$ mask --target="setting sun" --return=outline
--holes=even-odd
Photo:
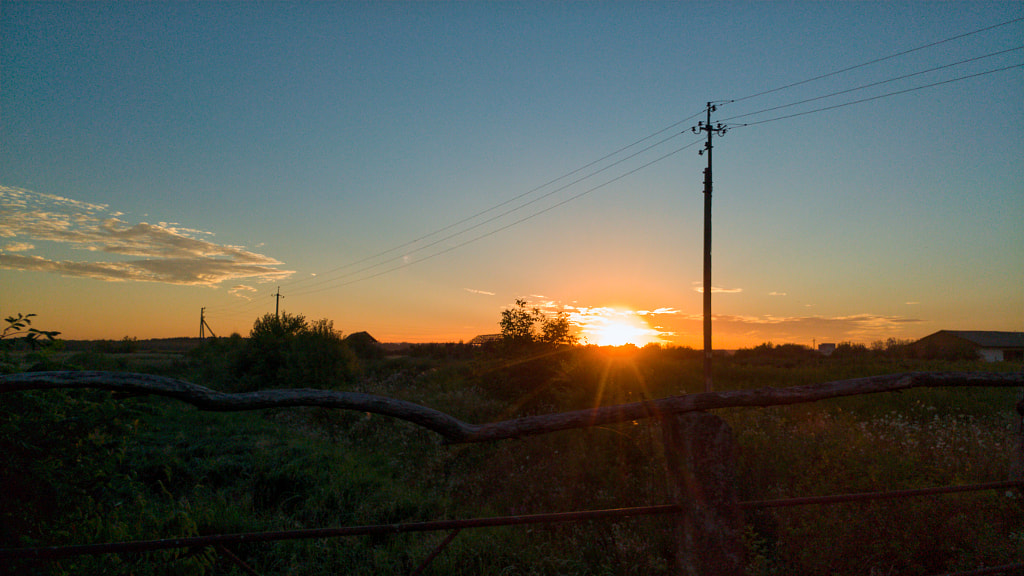
[[[582,331],[587,340],[599,346],[619,346],[629,344],[640,346],[659,341],[659,332],[649,326],[643,318],[631,313],[624,313],[610,310],[600,315],[591,316],[585,324]]]

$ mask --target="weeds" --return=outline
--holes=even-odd
[[[101,392],[24,392],[5,395],[0,411],[3,547],[59,545],[165,537],[433,520],[663,504],[669,499],[658,422],[640,421],[485,444],[446,446],[417,426],[375,415],[307,408],[245,413],[205,413],[166,399],[118,399]],[[848,398],[799,406],[719,411],[736,433],[741,499],[754,500],[992,481],[1008,478],[1019,422],[1011,411],[1020,391],[936,389]],[[928,574],[1010,562],[1024,556],[1024,510],[1017,492],[949,495],[887,502],[750,511],[746,517],[751,574]],[[687,349],[579,348],[511,364],[458,347],[439,346],[402,357],[362,359],[360,371],[336,387],[416,401],[474,422],[662,397],[702,389],[700,358]],[[669,517],[649,517],[617,521],[464,530],[432,564],[430,574],[666,574],[673,545]],[[262,574],[408,574],[435,548],[443,533],[240,544],[231,550]],[[50,564],[19,560],[8,569],[38,574],[239,574],[240,570],[212,549],[73,558]],[[725,359],[715,366],[719,389],[796,385],[892,371],[892,363],[806,359],[794,353],[791,366]],[[179,376],[222,387],[243,341],[213,343],[174,368]],[[82,355],[67,363],[113,369],[102,356]],[[901,369],[947,369],[952,365],[900,359]]]

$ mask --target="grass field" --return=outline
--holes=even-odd
[[[657,421],[640,421],[486,444],[443,446],[436,435],[410,424],[370,414],[307,408],[209,414],[174,401],[156,398],[120,398],[98,391],[35,391],[5,394],[0,405],[2,548],[78,544],[240,532],[392,523],[668,504],[661,433]],[[1020,389],[923,389],[777,408],[720,410],[737,438],[740,499],[749,500],[912,488],[1008,480],[1021,424],[1013,409]],[[1003,564],[1024,559],[1024,505],[1017,491],[923,497],[894,501],[751,511],[746,516],[750,574],[931,574]],[[416,347],[405,356],[361,359],[357,373],[339,387],[414,401],[474,423],[696,392],[702,388],[700,356],[687,349],[579,348],[537,358],[511,358],[458,345]],[[656,516],[624,520],[463,530],[429,567],[426,574],[667,574],[673,547],[669,518]],[[242,544],[230,550],[263,575],[410,574],[447,534],[443,532]],[[1021,366],[873,358],[827,359],[740,355],[716,360],[715,387],[723,390],[795,385],[909,370],[1021,370]],[[14,574],[245,574],[216,549],[76,557],[53,562],[18,560],[2,569]],[[61,368],[150,370],[225,389],[225,372],[213,365],[231,352],[220,349],[146,363],[141,356],[81,352],[58,360]]]

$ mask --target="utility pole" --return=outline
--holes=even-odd
[[[201,340],[205,339],[205,331],[209,331],[210,335],[215,338],[217,337],[205,320],[205,307],[201,307],[200,326],[200,338]]]
[[[275,318],[279,320],[279,309],[280,299],[284,297],[280,293],[280,288],[278,285],[277,291],[275,295],[276,299],[275,312]]]
[[[693,133],[707,132],[707,141],[704,148],[698,153],[702,155],[707,151],[707,167],[704,171],[704,243],[703,266],[703,341],[704,359],[703,363],[705,391],[709,392],[713,390],[712,375],[712,323],[711,300],[712,290],[711,273],[712,263],[711,252],[712,230],[711,220],[712,192],[712,138],[714,134],[724,135],[727,129],[720,123],[714,126],[711,123],[711,114],[718,108],[711,102],[707,102],[707,122],[698,122],[697,126],[692,128]]]

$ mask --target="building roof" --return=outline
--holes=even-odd
[[[965,331],[943,330],[932,335],[944,334],[956,337],[976,345],[983,348],[1024,348],[1024,332],[979,331]]]
[[[371,335],[365,331],[361,331],[349,335],[344,339],[349,342],[353,342],[375,344],[380,343]]]

